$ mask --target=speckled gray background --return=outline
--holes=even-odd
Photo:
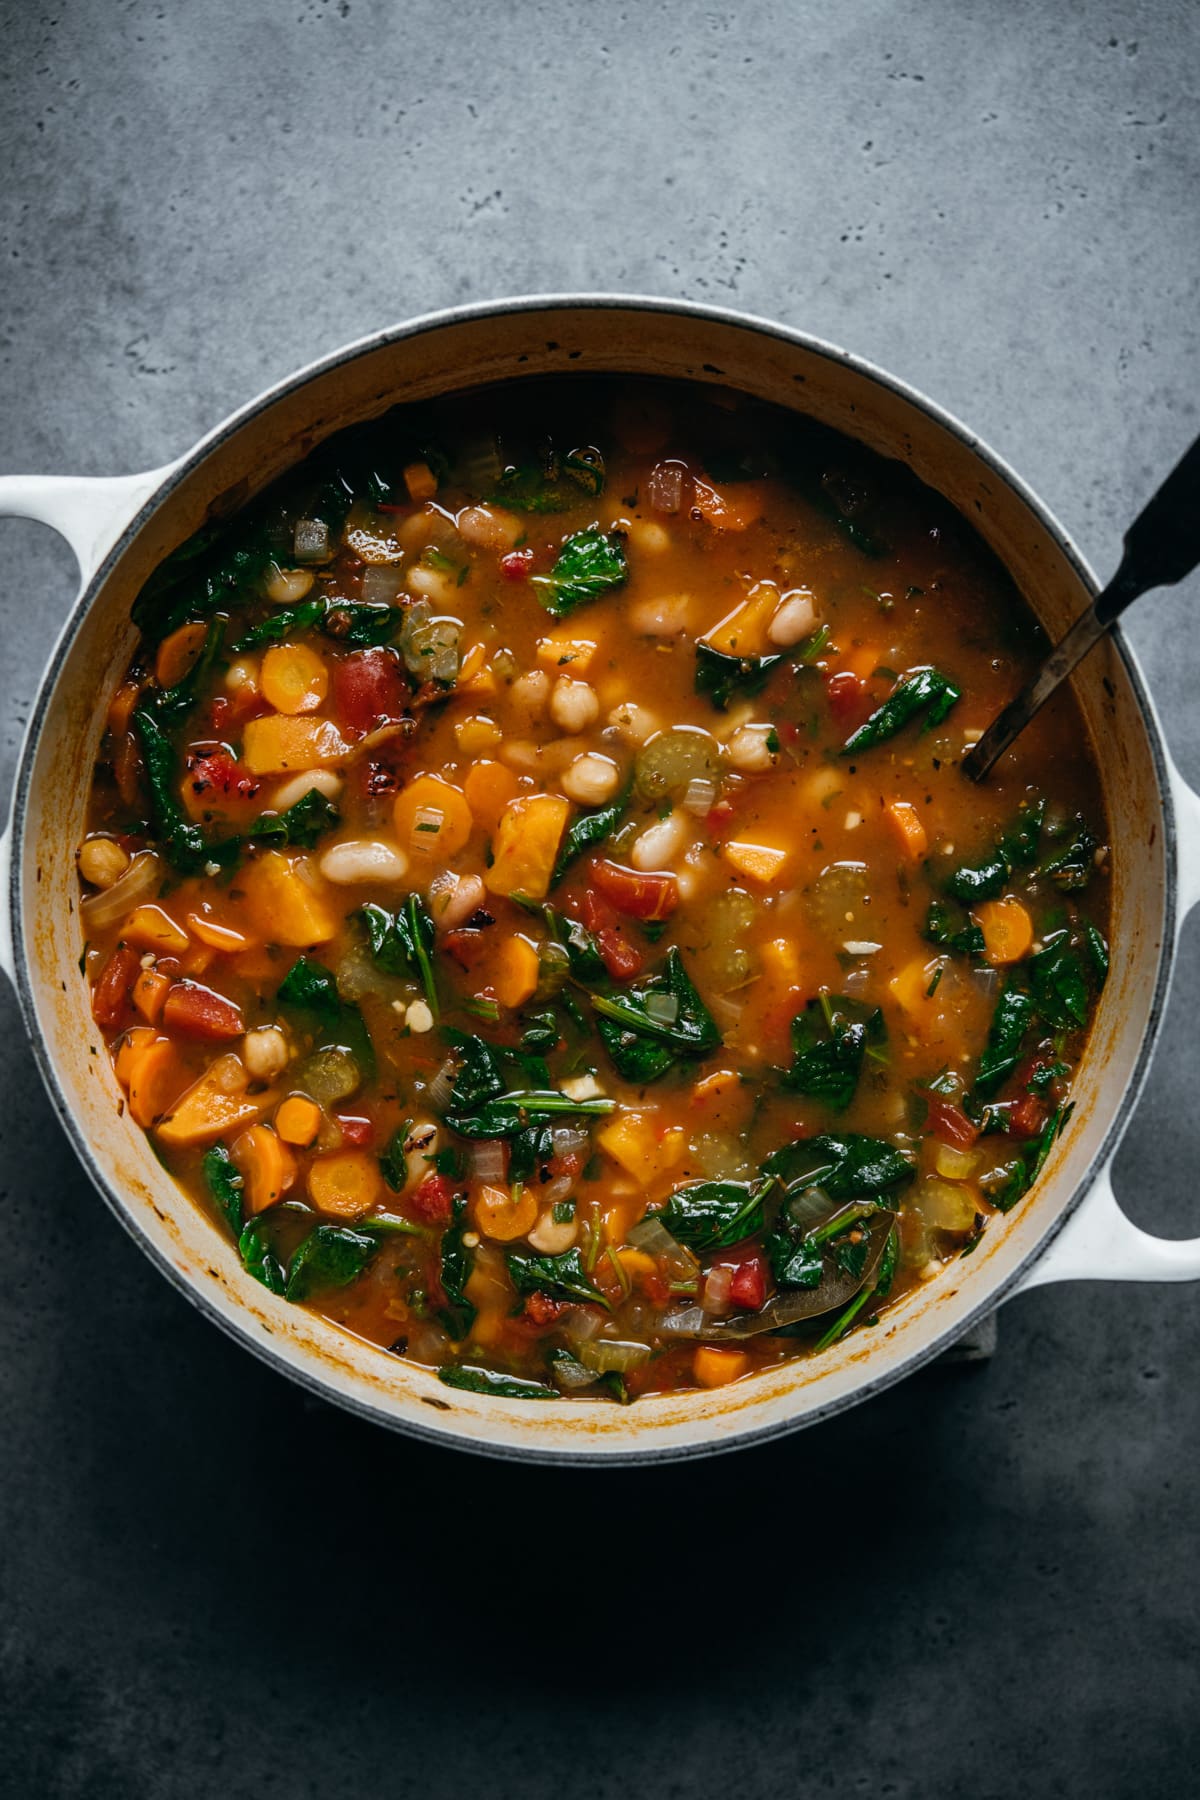
[[[4,1797],[397,1796],[597,1800],[647,1796],[1149,1796],[1190,1790],[1197,1742],[1200,1293],[1114,1286],[1041,1291],[1008,1307],[991,1364],[926,1374],[820,1431],[712,1465],[595,1476],[495,1467],[392,1439],[311,1402],[227,1344],[148,1268],[84,1182],[49,1112],[6,991],[0,997],[0,1784]],[[849,0],[764,4],[437,3],[9,0],[0,9],[0,468],[110,473],[164,462],[267,382],[347,339],[417,310],[510,292],[609,287],[727,302],[807,328],[874,358],[964,417],[1025,473],[1103,571],[1113,565],[1123,525],[1197,429],[1200,10],[1193,5]],[[1119,1159],[1120,1186],[1137,1218],[1179,1235],[1199,1230],[1195,1087],[1200,958],[1191,927],[1153,1079]],[[40,528],[5,521],[0,579],[0,794],[73,577],[67,550]],[[1144,605],[1131,628],[1183,770],[1200,781],[1198,583]]]

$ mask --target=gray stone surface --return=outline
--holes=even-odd
[[[35,1078],[11,997],[0,993],[0,1179],[4,1256],[0,1350],[0,1792],[16,1796],[511,1795],[1156,1795],[1193,1787],[1197,1723],[1200,1299],[1187,1288],[1039,1290],[1006,1310],[994,1360],[923,1376],[817,1432],[707,1466],[594,1476],[497,1467],[397,1441],[312,1402],[232,1349],[152,1273],[81,1178]],[[263,384],[344,340],[419,309],[510,292],[603,287],[722,300],[805,327],[875,358],[967,419],[1026,475],[1106,571],[1126,520],[1196,431],[1199,12],[1190,4],[842,4],[315,3],[9,1],[0,10],[1,468],[108,473],[165,461]],[[1118,1162],[1121,1187],[1138,1219],[1179,1235],[1198,1230],[1194,1035],[1200,971],[1193,925],[1154,1076]],[[67,551],[38,527],[5,522],[0,590],[0,793],[72,580]],[[1145,605],[1131,628],[1184,771],[1200,781],[1196,582]]]

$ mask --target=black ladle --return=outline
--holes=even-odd
[[[1200,441],[1198,437],[1125,534],[1123,557],[1113,578],[1071,628],[1020,693],[1001,712],[960,763],[963,771],[975,782],[980,780],[1121,613],[1146,591],[1178,583],[1200,563]]]

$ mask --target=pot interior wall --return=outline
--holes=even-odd
[[[306,1312],[276,1300],[244,1274],[234,1251],[164,1174],[141,1131],[117,1113],[118,1091],[90,1015],[80,969],[73,852],[82,833],[88,783],[109,696],[133,649],[129,605],[151,568],[208,517],[232,510],[334,430],[407,400],[527,373],[616,371],[689,378],[727,385],[812,415],[906,464],[954,503],[996,551],[1050,632],[1058,636],[1089,599],[1081,575],[1017,490],[954,429],[836,355],[751,326],[634,305],[529,308],[422,329],[372,344],[298,384],[202,446],[93,583],[92,602],[69,626],[39,710],[42,730],[28,778],[22,840],[20,925],[35,1010],[61,1115],[121,1218],[166,1271],[250,1347],[343,1401],[392,1423],[515,1454],[612,1457],[692,1451],[812,1418],[898,1373],[959,1333],[1056,1227],[1104,1143],[1146,1036],[1162,951],[1167,848],[1151,727],[1119,648],[1107,643],[1092,654],[1076,683],[1084,718],[1099,751],[1115,850],[1112,972],[1100,1005],[1075,1114],[1036,1193],[967,1260],[899,1307],[877,1331],[858,1335],[817,1362],[785,1365],[722,1392],[650,1399],[630,1409],[586,1405],[544,1408],[450,1393],[431,1377],[369,1349]]]

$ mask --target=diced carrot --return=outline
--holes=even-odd
[[[107,729],[116,737],[120,738],[129,732],[132,713],[140,694],[141,688],[139,682],[128,680],[119,687],[110,705],[107,717]]]
[[[767,629],[779,602],[779,592],[774,586],[763,583],[758,585],[728,614],[707,633],[703,640],[710,648],[724,655],[744,657],[761,657],[768,648]]]
[[[172,688],[184,679],[193,667],[205,643],[208,628],[204,622],[193,622],[182,625],[163,639],[158,648],[155,661],[155,678],[162,689]]]
[[[233,955],[250,950],[254,947],[254,940],[245,934],[197,912],[187,914],[187,927],[190,933],[204,944],[224,954]]]
[[[438,481],[427,463],[423,461],[416,461],[405,466],[403,470],[403,477],[410,499],[415,503],[423,503],[434,498],[438,490]]]
[[[309,646],[302,643],[284,643],[271,646],[263,656],[260,679],[261,691],[268,704],[284,715],[315,713],[326,697],[329,685],[329,676],[322,658]]]
[[[803,971],[798,948],[791,939],[780,937],[768,941],[761,946],[759,956],[763,974],[773,991],[782,991],[801,987],[803,982]]]
[[[681,1125],[662,1130],[657,1112],[620,1111],[596,1134],[597,1145],[616,1161],[625,1172],[646,1185],[678,1166],[687,1151],[687,1133]]]
[[[597,646],[594,641],[581,638],[568,628],[561,628],[539,639],[536,650],[537,660],[545,667],[553,671],[560,671],[565,668],[572,677],[586,673],[596,653]]]
[[[475,1192],[471,1206],[472,1217],[480,1233],[497,1242],[511,1242],[525,1236],[536,1223],[539,1209],[536,1194],[527,1186],[522,1185],[514,1194],[511,1190],[483,1183]]]
[[[160,1140],[170,1148],[191,1147],[213,1142],[236,1127],[250,1123],[274,1106],[277,1096],[268,1090],[254,1096],[248,1095],[249,1077],[241,1060],[235,1053],[229,1052],[216,1058],[203,1075],[175,1100],[170,1111],[159,1122],[156,1128]]]
[[[114,1064],[114,1071],[121,1086],[128,1090],[132,1071],[138,1054],[156,1040],[158,1033],[149,1025],[132,1027],[124,1035],[117,1048]]]
[[[936,1019],[937,1005],[936,997],[930,995],[929,990],[939,966],[938,958],[928,960],[918,957],[904,966],[889,982],[889,989],[894,999],[906,1016],[911,1027],[918,1031],[929,1026]]]
[[[142,969],[134,983],[132,998],[135,1009],[152,1025],[158,1024],[168,992],[172,984],[169,977],[153,969]]]
[[[276,1131],[283,1142],[305,1149],[314,1142],[321,1128],[322,1116],[320,1107],[306,1095],[290,1095],[282,1102],[275,1116]]]
[[[566,799],[554,795],[543,794],[513,799],[500,818],[493,845],[494,864],[484,873],[485,884],[491,892],[503,895],[521,893],[535,900],[543,899],[548,892],[559,845],[570,809]]]
[[[224,996],[207,987],[185,981],[173,984],[166,998],[162,1014],[163,1028],[168,1032],[205,1041],[224,1041],[243,1035],[244,1023],[240,1008]]]
[[[129,1086],[129,1105],[131,1118],[144,1129],[150,1128],[158,1116],[163,1115],[189,1083],[190,1072],[178,1049],[169,1039],[158,1038],[140,1050],[131,1064]]]
[[[714,1388],[722,1386],[737,1379],[746,1373],[749,1367],[749,1358],[745,1352],[724,1346],[699,1345],[693,1354],[693,1375],[699,1385],[706,1388]]]
[[[715,1106],[742,1087],[741,1079],[737,1071],[730,1069],[718,1069],[698,1081],[692,1090],[690,1105],[694,1108],[708,1109]]]
[[[393,812],[394,831],[401,848],[411,855],[443,861],[456,855],[467,843],[473,825],[472,810],[462,790],[432,775],[420,775],[402,790],[395,801]]]
[[[276,1133],[269,1126],[260,1123],[252,1126],[238,1137],[231,1146],[231,1157],[243,1176],[243,1195],[252,1213],[259,1213],[277,1202],[294,1182],[296,1171],[295,1159]]]
[[[730,839],[721,846],[721,856],[742,877],[764,887],[775,885],[781,880],[788,860],[788,852],[780,848]]]
[[[122,935],[130,944],[159,953],[179,955],[187,951],[191,941],[186,931],[162,908],[156,905],[144,905],[135,909],[122,927]]]
[[[896,800],[887,805],[885,817],[895,837],[902,855],[908,862],[918,862],[925,856],[927,849],[927,835],[925,827],[915,807],[907,801]]]
[[[996,900],[983,902],[975,909],[973,915],[983,933],[987,960],[994,965],[1006,965],[1020,961],[1028,954],[1033,940],[1033,922],[1027,909],[1015,896],[1009,895]]]
[[[307,856],[269,850],[252,859],[240,877],[248,916],[265,941],[301,949],[327,940],[333,936],[339,921],[327,898],[327,886]]]
[[[319,767],[331,767],[345,761],[350,750],[334,721],[312,714],[294,716],[277,712],[247,721],[243,734],[242,765],[252,775],[300,772]]]
[[[762,483],[740,482],[720,492],[708,483],[698,478],[694,482],[693,505],[707,524],[720,531],[743,531],[761,517],[766,501],[766,492]]]
[[[882,654],[877,646],[868,644],[855,646],[848,651],[841,661],[840,667],[854,674],[861,683],[866,683],[880,666],[882,661]]]
[[[489,832],[494,832],[505,809],[520,791],[520,782],[516,774],[506,766],[498,762],[484,759],[473,763],[466,775],[464,783],[465,796],[475,821]]]
[[[250,939],[250,947],[233,958],[231,964],[234,973],[248,980],[257,981],[274,977],[278,978],[283,972],[278,954],[273,954],[270,946],[256,943]]]
[[[490,668],[486,666],[486,645],[478,642],[469,647],[462,660],[456,685],[459,690],[477,695],[488,695],[496,692],[496,679]]]
[[[113,1030],[121,1023],[140,969],[140,961],[135,951],[123,945],[112,954],[93,987],[91,997],[92,1012],[96,1023],[105,1029]]]
[[[363,1151],[349,1150],[318,1157],[309,1167],[307,1177],[309,1195],[318,1211],[333,1216],[352,1220],[362,1217],[377,1201],[382,1186],[377,1160]]]
[[[539,961],[537,949],[528,939],[515,934],[503,942],[490,966],[492,975],[492,987],[501,1005],[510,1008],[517,1008],[533,997],[539,981]]]
[[[207,943],[193,942],[185,953],[178,960],[179,965],[177,974],[189,977],[197,977],[205,973],[215,959],[216,951]]]

